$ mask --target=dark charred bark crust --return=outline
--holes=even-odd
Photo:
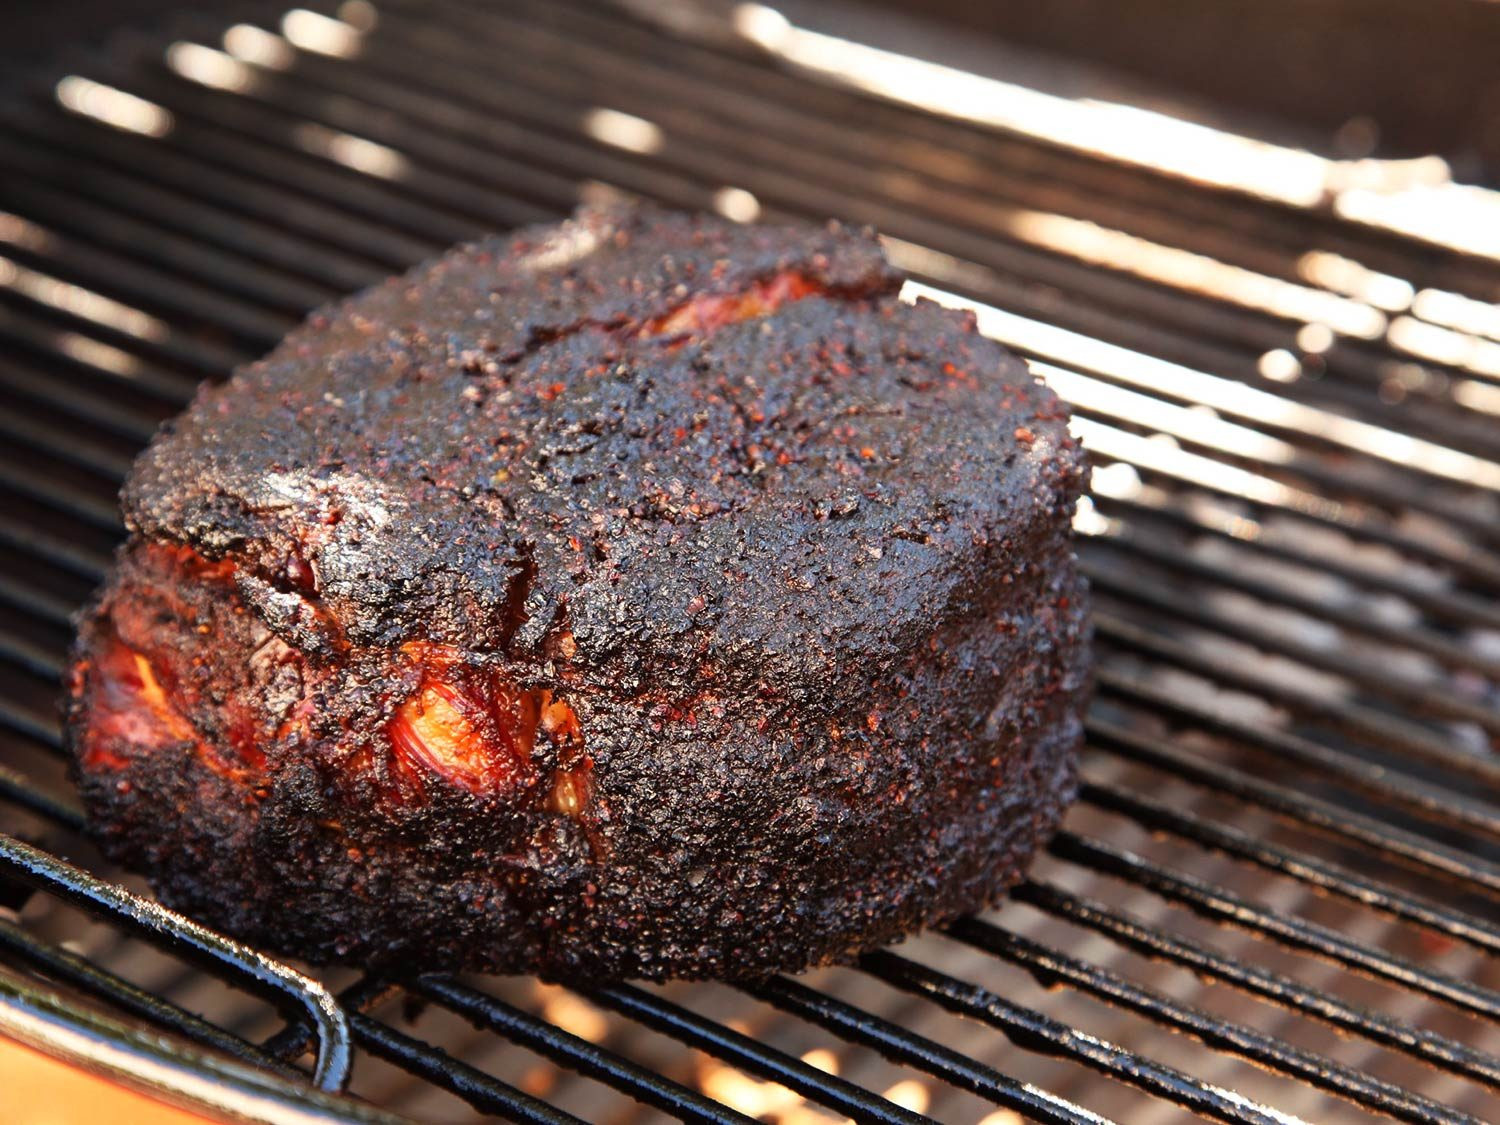
[[[148,875],[164,900],[261,945],[316,961],[536,972],[549,977],[750,975],[827,963],[990,903],[1013,883],[1072,797],[1090,657],[1084,587],[1075,570],[1068,529],[1087,472],[1056,397],[961,314],[895,299],[901,281],[868,231],[734,226],[711,218],[638,210],[587,210],[568,223],[473,244],[313,316],[270,355],[201,395],[141,456],[122,493],[131,537],[81,626],[66,715],[80,789],[107,853]]]

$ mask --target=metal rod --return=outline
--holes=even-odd
[[[759,982],[740,984],[743,991],[759,1000],[820,1026],[849,1041],[868,1047],[894,1061],[916,1067],[953,1085],[1048,1125],[1110,1125],[1110,1121],[1054,1094],[1008,1076],[961,1053],[882,1018],[785,978],[773,978]]]
[[[8,767],[0,765],[0,797],[27,809],[62,827],[74,832],[82,832],[85,822],[82,810],[71,802],[45,793],[26,778]]]
[[[1145,956],[1186,968],[1285,1008],[1289,1008],[1345,1031],[1423,1059],[1431,1064],[1492,1086],[1500,1086],[1500,1059],[1439,1034],[1394,1020],[1374,1011],[1357,1006],[1284,975],[1220,953],[1140,921],[1123,912],[1048,884],[1027,881],[1012,889],[1012,898],[1104,935]]]
[[[129,927],[136,934],[181,955],[205,961],[278,1004],[299,1007],[318,1030],[318,1049],[313,1078],[321,1089],[338,1091],[347,1082],[351,1060],[349,1029],[344,1013],[332,995],[320,984],[294,970],[162,906],[103,881],[28,844],[0,834],[0,867],[13,877],[46,890],[79,907]]]
[[[445,978],[419,978],[409,986],[414,993],[454,1011],[479,1027],[487,1028],[540,1053],[562,1065],[621,1090],[640,1101],[689,1122],[747,1125],[752,1119],[697,1092],[677,1084],[641,1066],[560,1029],[487,994]]]
[[[1093,718],[1087,720],[1090,740],[1116,754],[1143,763],[1219,793],[1266,808],[1297,823],[1370,848],[1377,855],[1400,860],[1417,867],[1492,893],[1500,890],[1500,867],[1464,850],[1433,841],[1390,824],[1275,783],[1254,778],[1223,763],[1203,761],[1176,749],[1171,743]]]
[[[1220,825],[1125,791],[1085,781],[1080,796],[1094,806],[1126,816],[1152,832],[1168,831],[1186,840],[1248,862],[1407,921],[1416,923],[1493,952],[1500,952],[1500,928],[1479,918],[1414,897],[1358,874],[1258,840],[1241,831]]]
[[[859,965],[882,981],[932,1001],[954,1013],[979,1020],[1000,1030],[1013,1042],[1026,1049],[1071,1060],[1218,1121],[1264,1125],[1286,1125],[1287,1117],[1236,1094],[1200,1081],[1180,1071],[1141,1056],[1031,1010],[1008,1002],[989,990],[885,951],[863,955]]]
[[[0,1034],[127,1084],[142,1085],[210,1112],[216,1117],[267,1125],[333,1125],[339,1123],[374,1125],[413,1125],[398,1116],[351,1099],[334,1097],[301,1084],[293,1085],[273,1074],[207,1053],[177,1046],[158,1033],[142,1031],[73,1004],[24,982],[0,976]]]
[[[585,1125],[580,1119],[548,1104],[451,1056],[440,1048],[425,1044],[357,1011],[351,1011],[349,1017],[356,1042],[373,1054],[462,1098],[481,1112],[501,1116],[508,1121],[540,1125]]]
[[[82,548],[74,542],[57,537],[40,528],[32,526],[0,513],[0,545],[29,553],[85,579],[96,581],[102,577],[108,558]]]
[[[1260,601],[1293,609],[1307,616],[1338,626],[1341,630],[1429,656],[1448,669],[1468,669],[1492,679],[1500,679],[1500,662],[1476,650],[1417,626],[1392,624],[1374,619],[1368,611],[1353,605],[1341,606],[1285,584],[1248,577],[1226,566],[1210,564],[1193,557],[1182,544],[1156,541],[1147,536],[1127,530],[1119,534],[1088,539],[1082,549],[1090,556],[1103,556],[1098,563],[1100,570],[1132,571],[1132,578],[1138,577],[1141,569],[1108,557],[1114,551],[1200,583],[1250,596]]]
[[[1210,516],[1168,505],[1157,505],[1134,499],[1095,492],[1091,500],[1101,511],[1118,513],[1139,537],[1153,532],[1164,524],[1195,540],[1206,538],[1307,570],[1330,574],[1356,586],[1392,594],[1422,609],[1426,613],[1456,626],[1469,627],[1479,623],[1500,629],[1500,608],[1491,602],[1445,588],[1416,584],[1395,573],[1378,571],[1330,553],[1306,549],[1289,536],[1272,539],[1255,528],[1249,533],[1236,533],[1227,520],[1212,522]]]
[[[589,988],[582,994],[597,1005],[617,1012],[761,1078],[778,1083],[823,1106],[859,1122],[918,1125],[931,1119],[891,1102],[859,1086],[817,1068],[638,987],[624,984]]]
[[[61,740],[59,724],[54,716],[40,714],[18,706],[10,700],[0,696],[0,724],[40,744],[50,753],[56,756],[61,754]]]
[[[108,1003],[126,1013],[150,1021],[199,1043],[225,1052],[250,1064],[266,1068],[298,1081],[305,1081],[305,1076],[249,1043],[168,1001],[125,980],[68,950],[52,946],[31,935],[13,922],[0,918],[0,955],[14,965],[23,965]]]
[[[1221,1019],[1135,984],[1118,975],[971,917],[956,922],[947,930],[951,936],[1025,968],[1043,987],[1064,983],[1191,1036],[1216,1049],[1233,1052],[1270,1069],[1298,1077],[1315,1086],[1406,1121],[1420,1123],[1440,1122],[1469,1123],[1477,1119],[1320,1055],[1305,1051],[1278,1037]]]
[[[1461,697],[1449,690],[1390,674],[1365,657],[1355,657],[1347,644],[1328,651],[1289,636],[1285,631],[1255,622],[1233,618],[1195,599],[1162,585],[1142,581],[1138,573],[1127,576],[1085,558],[1079,567],[1095,588],[1208,631],[1234,638],[1240,642],[1335,675],[1368,690],[1372,696],[1392,699],[1419,713],[1454,718],[1473,723],[1500,739],[1500,710]]]
[[[1318,725],[1353,732],[1357,737],[1424,763],[1476,778],[1491,786],[1500,785],[1500,762],[1469,752],[1398,713],[1384,712],[1339,698],[1307,692],[1248,669],[1244,664],[1228,660],[1200,646],[1190,647],[1179,640],[1151,630],[1106,609],[1096,607],[1092,617],[1097,635],[1111,645],[1173,665],[1192,675],[1241,690],[1280,705]]]
[[[1237,895],[1192,876],[1174,872],[1114,845],[1084,838],[1065,830],[1053,837],[1048,850],[1060,858],[1124,879],[1147,889],[1174,904],[1184,906],[1205,917],[1241,928],[1372,976],[1382,978],[1492,1019],[1500,1019],[1500,993],[1477,984],[1422,968],[1406,960],[1362,944],[1322,926],[1258,906]]]
[[[1500,810],[1482,794],[1475,796],[1473,778],[1442,779],[1448,784],[1436,784],[1403,770],[1388,767],[1371,754],[1333,746],[1262,724],[1247,723],[1177,694],[1155,680],[1107,666],[1096,671],[1096,684],[1102,696],[1123,701],[1134,708],[1166,714],[1243,747],[1250,747],[1281,762],[1287,762],[1328,775],[1387,804],[1404,807],[1443,824],[1489,835],[1500,835]]]

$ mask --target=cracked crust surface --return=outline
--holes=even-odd
[[[759,228],[648,210],[610,210],[468,246],[322,312],[165,428],[133,469],[122,497],[132,536],[81,629],[68,718],[82,791],[107,851],[150,875],[163,898],[249,939],[310,959],[614,976],[748,975],[827,962],[990,902],[1013,880],[1070,797],[1089,659],[1083,589],[1073,566],[1068,524],[1086,473],[1057,398],[960,314],[894,299],[901,280],[870,235],[841,228]]]

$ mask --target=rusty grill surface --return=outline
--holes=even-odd
[[[0,1030],[70,1029],[142,1082],[154,1063],[194,1069],[262,1118],[575,1121],[983,1122],[1348,1121],[1471,1122],[1500,1119],[1500,506],[1500,259],[1457,250],[1389,208],[1391,184],[1298,200],[1136,159],[1128,120],[1091,149],[1039,127],[952,115],[859,79],[863,56],[755,7],[640,9],[578,0],[360,0],[338,7],[246,6],[233,23],[199,17],[74,58],[0,107],[0,829]],[[1079,513],[1080,553],[1096,591],[1100,668],[1081,803],[1004,908],[839,969],[755,984],[562,989],[516,978],[373,980],[339,969],[312,978],[254,955],[123,890],[86,841],[61,762],[54,704],[75,608],[98,580],[121,533],[114,496],[129,459],[196,386],[265,351],[308,309],[480,232],[563,216],[581,199],[623,192],[745,219],[837,215],[878,225],[920,292],[978,307],[981,328],[1026,355],[1073,406],[1096,463],[1096,497]]]

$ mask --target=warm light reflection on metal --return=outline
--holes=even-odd
[[[542,1002],[542,1012],[546,1019],[561,1029],[589,1042],[596,1043],[603,1041],[609,1033],[609,1023],[606,1017],[597,1007],[574,994],[553,986],[542,986],[545,990]]]
[[[916,1080],[908,1079],[896,1083],[883,1092],[882,1096],[888,1101],[917,1113],[924,1113],[930,1104],[930,1092],[924,1084]]]
[[[51,236],[41,227],[19,216],[6,212],[0,212],[0,242],[37,252],[46,250],[51,243]]]
[[[764,46],[784,41],[785,37],[795,31],[789,20],[778,11],[764,5],[752,3],[743,3],[736,6],[732,14],[733,25],[739,34]]]
[[[1334,334],[1325,324],[1314,323],[1303,326],[1296,335],[1297,346],[1304,354],[1319,355],[1328,351],[1335,342]]]
[[[1298,262],[1298,273],[1303,279],[1328,290],[1346,295],[1388,312],[1403,312],[1411,305],[1414,294],[1413,286],[1403,279],[1369,269],[1357,261],[1324,251],[1311,251],[1302,255]]]
[[[1231,537],[1242,541],[1251,542],[1261,539],[1264,534],[1263,525],[1258,521],[1231,512],[1227,512],[1208,502],[1194,504],[1194,515],[1198,523],[1203,526],[1217,530]]]
[[[1226,521],[1224,529],[1231,537],[1249,542],[1255,541],[1261,538],[1263,534],[1262,525],[1257,521],[1243,517],[1236,517]]]
[[[1453,400],[1470,409],[1500,416],[1500,388],[1491,384],[1470,380],[1464,380],[1455,384],[1452,390]]]
[[[1092,488],[1095,493],[1121,499],[1135,499],[1142,495],[1143,484],[1139,475],[1135,468],[1127,462],[1118,461],[1095,468],[1092,475]]]
[[[224,32],[223,42],[226,52],[240,61],[273,70],[284,70],[291,66],[295,56],[290,44],[283,38],[250,24],[236,24]]]
[[[583,116],[582,123],[584,131],[596,140],[636,153],[649,154],[658,152],[664,144],[664,133],[658,125],[641,117],[604,107],[590,108]]]
[[[0,256],[0,284],[38,302],[79,317],[143,339],[158,340],[167,336],[167,325],[154,317],[85,288],[18,265]]]
[[[79,361],[129,378],[136,374],[140,366],[139,358],[124,351],[88,337],[68,332],[57,334],[55,344],[59,351]]]
[[[1394,231],[1463,253],[1500,259],[1500,191],[1450,182],[1398,191],[1353,190],[1340,193],[1335,201],[1336,212],[1345,218]]]
[[[303,150],[335,161],[363,173],[387,179],[398,178],[406,173],[410,164],[404,155],[386,146],[346,133],[309,122],[297,126],[293,132],[293,140]]]
[[[1500,489],[1500,464],[1414,437],[1283,398],[1266,391],[995,308],[920,283],[908,282],[902,292],[906,297],[925,296],[948,306],[973,310],[983,332],[1022,351],[1105,374],[1114,379],[1157,392],[1187,398],[1249,421],[1290,429],[1377,458],[1485,488]]]
[[[785,1122],[792,1111],[806,1107],[806,1101],[792,1090],[772,1082],[759,1081],[739,1071],[714,1060],[708,1060],[702,1066],[699,1077],[699,1088],[708,1096],[750,1117]]]
[[[1099,512],[1093,501],[1087,494],[1078,499],[1072,523],[1073,530],[1078,534],[1094,537],[1111,535],[1118,531],[1118,521],[1114,521]]]
[[[1218,261],[1214,258],[1157,243],[1068,216],[1018,209],[1005,221],[1009,230],[1024,241],[1067,254],[1075,258],[1295,320],[1323,324],[1344,335],[1376,340],[1385,329],[1385,316],[1367,304]]]
[[[178,41],[169,46],[166,53],[168,67],[188,80],[213,88],[234,92],[243,92],[252,88],[256,77],[250,67],[228,54],[196,43]]]
[[[938,279],[951,286],[980,285],[990,276],[988,271],[977,265],[929,247],[881,234],[879,238],[888,258],[907,274],[919,274]]]
[[[1210,412],[1180,406],[1087,377],[1048,363],[1033,361],[1031,367],[1063,398],[1083,409],[1106,413],[1114,418],[1225,452],[1231,455],[1280,464],[1291,463],[1297,451],[1291,444],[1246,427],[1224,421]]]
[[[929,111],[993,126],[1205,184],[1235,189],[1309,210],[1332,202],[1338,213],[1350,219],[1465,252],[1500,258],[1500,192],[1452,182],[1450,166],[1440,157],[1426,156],[1408,160],[1335,160],[1135,106],[1086,98],[1071,99],[796,26],[771,7],[747,2],[733,9],[734,28],[743,36],[786,61],[869,92]]]
[[[355,27],[338,19],[305,9],[294,9],[283,15],[281,29],[285,39],[297,47],[315,53],[338,58],[351,58],[358,54],[361,43],[361,32]]]
[[[338,18],[361,33],[368,33],[378,25],[378,12],[375,5],[367,0],[343,0],[337,11]]]
[[[1414,157],[1395,159],[1364,158],[1335,161],[1328,185],[1330,195],[1363,191],[1390,195],[1406,191],[1441,187],[1451,182],[1451,167],[1443,157],[1436,155],[1424,155]]]
[[[165,108],[126,92],[77,75],[70,75],[60,80],[55,87],[55,99],[67,109],[121,130],[152,137],[163,137],[173,128],[173,116]]]
[[[1239,188],[1257,195],[1306,207],[1321,202],[1334,163],[1314,154],[1235,135],[1153,111],[1089,99],[1069,99],[795,26],[774,10],[758,4],[740,4],[734,11],[735,29],[761,47],[789,61],[885,97],[933,111],[1038,137],[1048,143],[1065,145],[1171,173],[1200,183]]]
[[[1275,382],[1288,383],[1296,381],[1303,374],[1302,365],[1295,355],[1284,349],[1273,349],[1262,354],[1257,363],[1257,369],[1262,376]]]
[[[1201,485],[1258,502],[1312,508],[1322,504],[1317,496],[1290,488],[1270,479],[1206,457],[1182,450],[1173,443],[1154,440],[1082,417],[1074,417],[1070,424],[1071,431],[1088,449],[1098,455],[1129,462],[1136,466],[1166,475],[1187,483]]]
[[[826,1048],[814,1048],[804,1053],[801,1057],[801,1061],[807,1065],[828,1074],[836,1076],[840,1073],[839,1059],[833,1051]]]
[[[1427,360],[1466,368],[1477,373],[1500,378],[1500,343],[1430,324],[1412,317],[1400,317],[1393,321],[1388,332],[1388,340],[1395,348]]]
[[[1249,541],[1257,540],[1265,536],[1266,528],[1258,521],[1243,515],[1222,501],[1208,495],[1188,494],[1185,505],[1170,491],[1152,487],[1137,488],[1140,501],[1150,507],[1186,509],[1184,513],[1200,526],[1221,532],[1238,540]],[[1092,493],[1109,496],[1114,493],[1101,491],[1097,484],[1097,469]],[[1129,467],[1119,462],[1105,468]]]
[[[1500,340],[1500,308],[1494,303],[1478,300],[1445,290],[1424,289],[1417,294],[1412,306],[1413,313],[1426,321],[1457,330]]]
[[[715,210],[725,217],[737,222],[747,223],[755,221],[762,210],[758,199],[747,190],[735,187],[724,187],[715,192],[713,202]]]

